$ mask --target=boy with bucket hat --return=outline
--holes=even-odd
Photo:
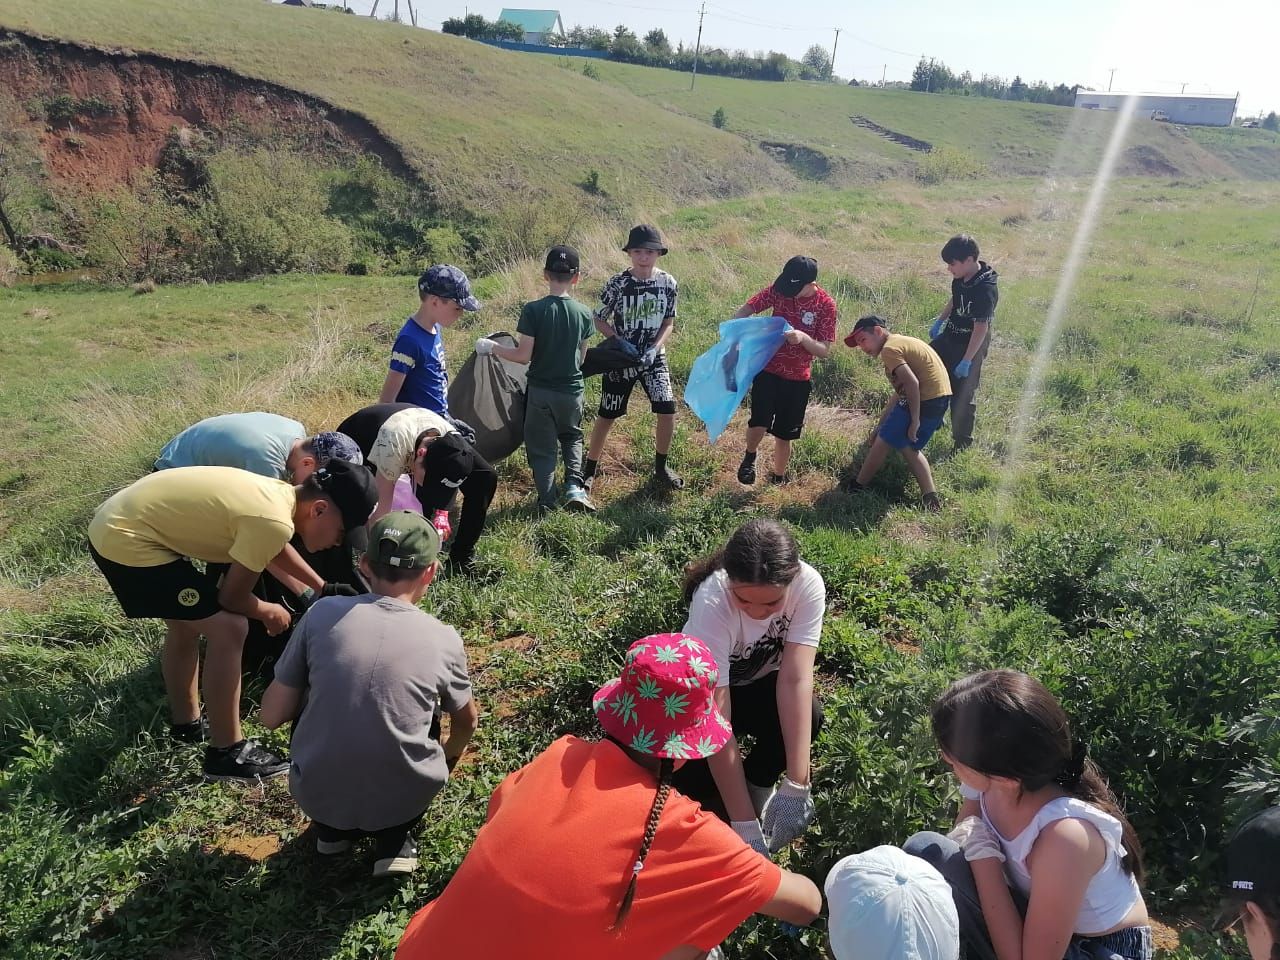
[[[629,648],[620,676],[601,687],[594,696],[595,715],[606,735],[596,743],[567,735],[500,784],[490,800],[487,822],[444,892],[414,915],[397,950],[397,960],[424,960],[441,956],[515,957],[543,960],[573,956],[636,960],[670,956],[703,957],[753,912],[800,924],[810,923],[822,905],[819,891],[808,878],[782,870],[741,841],[729,826],[671,788],[673,771],[688,759],[706,758],[724,747],[731,730],[713,701],[718,668],[703,642],[684,634],[662,634],[640,640]]]
[[[300,622],[263,699],[261,718],[271,728],[297,718],[291,743],[290,790],[302,810],[314,821],[318,852],[329,856],[349,851],[353,839],[374,837],[374,877],[408,873],[417,867],[417,849],[410,834],[444,784],[473,735],[478,721],[462,640],[457,631],[416,607],[437,574],[441,542],[438,531],[422,515],[408,510],[389,513],[371,526],[361,566],[373,592],[359,597],[335,597],[318,601]],[[440,743],[440,714],[450,715],[449,737]]]
[[[588,490],[596,474],[604,445],[616,419],[625,415],[633,386],[640,381],[656,419],[654,482],[668,489],[680,489],[684,482],[667,464],[674,429],[676,404],[664,345],[670,337],[677,314],[678,283],[672,275],[656,267],[658,258],[669,252],[656,226],[642,223],[632,228],[622,249],[630,258],[632,266],[608,279],[601,293],[601,304],[594,313],[595,327],[604,337],[616,338],[618,345],[636,361],[633,366],[602,374],[601,401],[593,427],[583,471]]]
[[[448,375],[442,336],[443,329],[454,325],[464,312],[477,312],[482,304],[474,297],[467,275],[455,265],[437,264],[425,271],[418,279],[419,309],[406,320],[392,347],[389,367],[379,398],[380,403],[403,402],[420,406],[444,416],[448,415]]]
[[[739,482],[749,486],[756,481],[756,451],[767,432],[775,437],[771,483],[786,482],[792,444],[801,434],[811,387],[812,359],[828,357],[837,332],[837,307],[833,298],[817,284],[818,264],[812,257],[794,256],[787,261],[781,273],[771,286],[760,290],[738,309],[732,317],[738,319],[769,311],[771,315],[784,317],[792,328],[775,354],[753,381],[751,389],[751,413],[747,428],[745,453],[737,474]]]

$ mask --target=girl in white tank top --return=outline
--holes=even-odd
[[[952,684],[933,706],[932,727],[944,757],[959,778],[965,799],[950,838],[963,875],[957,884],[955,863],[943,871],[962,897],[961,885],[976,889],[974,919],[968,931],[962,916],[962,935],[972,956],[1008,960],[1093,960],[1151,960],[1151,941],[1145,904],[1138,885],[1143,877],[1139,842],[1082,743],[1072,739],[1066,714],[1051,693],[1035,679],[1009,669],[977,673]],[[923,845],[914,837],[907,849],[916,853]]]

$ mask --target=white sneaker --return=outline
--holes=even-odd
[[[415,843],[411,838],[407,838],[396,856],[377,860],[374,864],[372,873],[373,877],[383,877],[408,874],[416,870],[419,864],[418,851]]]
[[[583,487],[576,485],[567,485],[565,492],[565,509],[574,512],[593,512],[597,509],[588,498],[587,492]]]

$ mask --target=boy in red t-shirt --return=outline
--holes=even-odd
[[[792,443],[801,434],[811,386],[811,364],[814,357],[827,358],[837,330],[837,307],[833,298],[817,284],[817,262],[812,258],[796,256],[788,260],[782,272],[772,285],[756,293],[734,314],[734,318],[743,318],[768,311],[773,315],[784,317],[793,328],[785,336],[785,341],[751,385],[751,413],[746,434],[746,451],[737,473],[738,481],[749,486],[756,481],[755,465],[757,450],[766,432],[775,437],[771,483],[787,482]]]

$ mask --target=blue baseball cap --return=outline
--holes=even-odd
[[[481,303],[473,296],[469,280],[464,272],[455,266],[444,264],[439,264],[431,267],[422,274],[417,282],[420,298],[432,295],[457,302],[467,311],[473,312],[480,310]]]

